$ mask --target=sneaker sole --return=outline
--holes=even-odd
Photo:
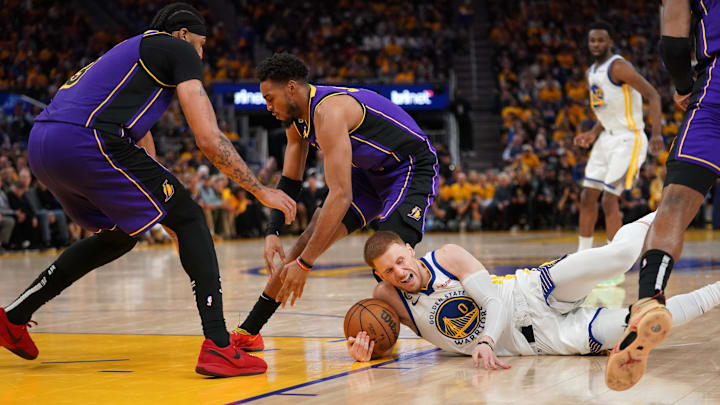
[[[239,370],[235,369],[233,373],[228,373],[226,367],[214,367],[211,365],[207,365],[205,366],[196,366],[196,373],[207,376],[218,377],[229,377],[242,376],[255,375],[262,374],[266,372],[266,368],[250,368]]]
[[[635,340],[624,349],[610,355],[606,369],[606,385],[611,389],[617,391],[624,391],[635,385],[642,377],[646,369],[648,356],[651,350],[666,339],[672,327],[672,317],[668,311],[656,309],[647,313],[637,324],[635,329],[637,334]]]

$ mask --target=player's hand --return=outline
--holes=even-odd
[[[305,283],[309,272],[301,268],[296,261],[293,261],[284,265],[279,275],[282,285],[282,286],[275,300],[282,304],[283,309],[287,301],[292,294],[291,306],[293,306],[295,301],[302,296]]]
[[[673,99],[678,106],[685,112],[689,104],[690,97],[692,93],[692,92],[685,95],[679,95],[676,91],[673,96]]]
[[[283,212],[285,219],[285,224],[290,224],[294,220],[296,213],[296,202],[281,190],[263,187],[254,195],[262,204],[268,207],[277,209]]]
[[[575,137],[573,141],[576,146],[579,146],[583,148],[588,148],[595,140],[597,136],[592,133],[593,132],[587,131],[589,132],[583,132],[576,136]]]
[[[505,369],[512,368],[509,364],[502,362],[496,355],[492,347],[486,344],[478,344],[473,350],[472,355],[474,367],[479,367],[481,363],[486,371],[490,368],[494,370],[498,369],[498,367]]]
[[[271,278],[275,275],[277,275],[279,270],[282,270],[275,267],[274,260],[275,254],[278,254],[283,263],[285,262],[285,255],[283,250],[282,243],[277,235],[273,234],[266,236],[265,240],[264,251],[264,259],[266,264],[266,268],[268,272],[268,276]]]
[[[650,153],[655,156],[659,155],[660,153],[664,151],[665,147],[664,141],[662,135],[658,134],[659,135],[653,135],[650,139],[649,145],[650,147]]]
[[[347,341],[348,349],[350,356],[357,361],[362,362],[370,361],[373,353],[375,343],[366,332],[360,331],[356,337],[349,337]]]

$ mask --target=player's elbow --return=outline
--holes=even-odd
[[[213,134],[208,131],[196,131],[195,134],[195,139],[197,147],[206,155],[216,147],[217,143],[217,136],[213,136]]]

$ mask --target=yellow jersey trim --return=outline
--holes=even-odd
[[[310,87],[310,91],[308,103],[308,119],[306,122],[306,130],[301,132],[298,130],[298,133],[300,133],[303,139],[308,138],[310,133],[312,122],[311,109],[312,101],[316,93],[316,88],[312,84],[308,84]],[[296,130],[298,129],[296,125]]]
[[[366,144],[370,146],[387,154],[391,155],[395,158],[397,162],[400,162],[400,160],[394,152],[387,150],[369,142],[356,136],[351,135],[350,138]]]
[[[430,286],[430,284],[433,278],[433,274],[429,268],[427,266],[422,260],[418,260],[423,268],[427,271],[429,275],[428,280],[426,284],[421,290],[428,290]]]
[[[104,152],[102,145],[97,134],[97,130],[93,129],[94,135],[99,148],[102,154],[108,161],[112,167],[120,172],[129,180],[150,200],[153,205],[158,211],[158,215],[143,227],[129,234],[130,236],[134,236],[145,230],[147,228],[152,225],[163,216],[163,212],[158,206],[155,202],[139,184],[134,180],[124,171],[120,168],[116,166],[109,156]]]
[[[425,139],[420,135],[410,129],[406,126],[399,122],[393,118],[383,113],[368,106],[367,107],[367,108],[376,113],[392,121],[412,134],[422,140],[425,141]]]
[[[68,85],[64,84],[57,91],[70,88],[74,86],[92,67],[96,63],[102,59],[102,55],[100,57],[86,66],[77,71],[73,76],[78,75],[76,74],[81,73],[79,77],[72,83]],[[72,80],[72,75],[71,77],[69,80]]]
[[[710,56],[707,51],[707,47],[706,32],[704,22],[704,20],[701,20],[700,23],[702,31],[703,43],[703,53],[708,59]]]
[[[351,205],[357,212],[360,215],[363,222],[363,227],[366,226],[367,222],[365,217],[361,210],[357,206],[353,201],[351,201]]]
[[[122,80],[112,91],[107,97],[91,114],[86,122],[85,127],[89,127],[90,124],[95,114],[102,108],[104,104],[108,102],[119,88],[120,88],[136,69],[138,64],[136,62],[128,72]]]
[[[162,86],[173,88],[178,86],[174,85],[167,84],[161,81],[147,68],[142,60],[143,59],[139,59],[140,64],[147,74],[153,78],[156,82]]]
[[[354,128],[349,131],[349,134],[352,134],[354,132],[363,124],[366,117],[367,110],[365,105],[362,103],[359,104],[362,106],[363,111],[363,115],[361,120]]]
[[[159,96],[163,90],[162,88],[159,88],[157,92],[153,98],[150,102],[127,128],[129,129],[133,127],[133,126],[144,114],[152,105],[156,100]]]
[[[391,212],[392,212],[395,207],[399,202],[404,193],[405,189],[406,190],[413,167],[413,160],[411,155],[409,156],[410,160],[410,165],[408,169],[403,187],[400,192],[397,199],[381,218],[381,219],[385,219],[389,214]]]

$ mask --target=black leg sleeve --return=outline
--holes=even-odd
[[[175,195],[178,200],[161,223],[167,226],[176,233],[178,239],[180,259],[184,269],[190,278],[205,337],[209,338],[220,347],[226,347],[229,343],[229,338],[223,314],[222,291],[218,263],[213,241],[201,208],[191,199],[185,190],[180,191]]]
[[[114,231],[107,231],[79,241],[69,247],[45,270],[38,277],[17,299],[6,308],[8,318],[12,323],[19,324],[27,323],[35,311],[44,304],[59,294],[66,288],[92,270],[110,262],[130,251],[136,245],[136,240],[123,231],[118,230]]]

